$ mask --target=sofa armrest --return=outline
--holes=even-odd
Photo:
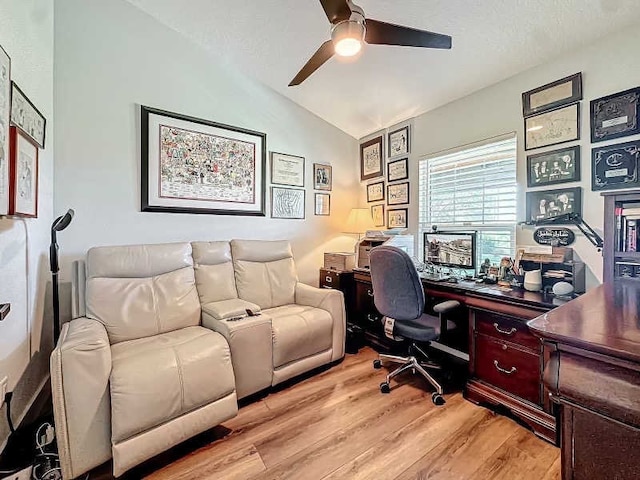
[[[331,361],[337,360],[344,357],[346,328],[346,317],[344,296],[341,291],[333,289],[322,289],[314,287],[298,282],[296,286],[295,295],[295,300],[296,304],[309,306],[325,310],[330,314],[333,320],[333,338],[332,347],[333,349]]]
[[[111,370],[111,349],[106,330],[100,322],[83,317],[64,323],[57,346],[52,352],[50,361],[52,392],[56,430],[61,465],[64,478],[76,478],[111,458],[111,421],[109,381]]]

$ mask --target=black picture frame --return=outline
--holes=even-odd
[[[7,215],[9,211],[10,195],[10,173],[9,169],[10,159],[10,147],[11,139],[10,128],[11,120],[11,58],[0,44],[0,183],[0,215]]]
[[[536,88],[523,93],[522,98],[523,116],[526,117],[547,111],[582,100],[583,99],[582,84],[582,79],[581,72],[577,73]],[[546,102],[536,106],[532,106],[532,97],[537,94],[541,94],[545,92],[551,94],[552,89],[569,83],[571,84],[571,96],[562,96],[552,97]]]
[[[379,204],[375,205],[371,205],[371,215],[374,221],[374,226],[377,227],[383,227],[386,225],[385,214],[385,205],[383,204]],[[381,222],[376,222],[376,216],[374,212],[374,211],[378,209],[382,209],[381,210],[380,214]]]
[[[319,216],[330,216],[331,212],[331,198],[330,200],[331,195],[328,193],[321,192],[323,193],[315,193],[314,198],[314,215]],[[321,213],[321,210],[319,210],[319,199],[324,198],[322,197],[326,197],[327,207],[327,213]]]
[[[574,104],[564,105],[557,108],[540,113],[524,118],[524,125],[525,147],[526,151],[562,144],[580,140],[581,134],[580,109],[580,103],[572,103]],[[529,126],[529,122],[533,122],[538,118],[545,126],[542,128],[553,128],[557,129],[561,122],[552,118],[553,115],[565,109],[576,108],[576,119],[572,129],[573,135],[561,137],[559,133],[555,133],[549,138],[563,138],[557,141],[550,141],[547,143],[542,143],[531,145],[531,141],[530,136],[533,136],[535,131],[538,131],[533,129],[537,126]]]
[[[266,216],[266,133],[228,125],[164,110],[141,105],[141,193],[141,211],[147,212],[228,215],[251,216]],[[256,175],[260,177],[256,183],[257,191],[254,197],[255,207],[251,210],[243,210],[239,208],[217,208],[185,206],[181,206],[178,200],[172,205],[159,205],[154,198],[150,198],[150,136],[150,115],[156,115],[167,119],[188,122],[196,126],[201,125],[227,131],[228,135],[239,134],[254,138],[259,146],[260,151],[256,157],[254,166]],[[156,181],[159,177],[156,171],[153,175]],[[155,138],[154,143],[159,143]]]
[[[397,160],[389,161],[387,165],[387,181],[390,182],[405,180],[409,178],[408,163],[408,157],[404,157],[406,158],[401,158]],[[400,165],[404,164],[404,173],[397,177],[392,178],[392,170],[394,169],[393,165],[397,165],[402,166]]]
[[[622,137],[634,135],[640,133],[640,87],[630,89],[590,101],[590,112],[591,142],[596,143]]]
[[[271,184],[276,185],[289,186],[303,188],[305,187],[306,167],[306,159],[300,156],[271,151],[270,154],[270,180]],[[293,182],[278,178],[277,169],[276,170],[277,163],[287,159],[292,162],[296,162],[302,166],[300,177],[298,182],[293,181]]]
[[[46,131],[46,119],[29,98],[14,81],[11,81],[11,123],[17,127],[37,144],[40,148],[45,149]]]
[[[332,191],[332,166],[327,164],[323,164],[313,163],[313,174],[314,190]]]
[[[368,203],[381,201],[385,201],[385,181],[380,181],[378,182],[374,182],[366,186],[367,198]],[[373,197],[371,192],[371,188],[380,184],[380,190],[381,192],[379,197]]]
[[[530,191],[526,193],[526,221],[534,223],[538,221],[545,220],[565,214],[572,213],[582,214],[582,187],[560,188],[562,189]],[[566,194],[566,198],[562,197]]]
[[[409,125],[407,125],[388,133],[387,138],[388,157],[391,158],[410,154],[410,130]]]
[[[398,183],[387,185],[387,206],[408,205],[410,202],[410,182],[401,182],[403,183]],[[398,200],[396,197],[398,194],[393,191],[398,190],[402,195]]]
[[[580,145],[573,146],[527,156],[527,187],[536,187],[580,181],[581,177],[581,150]]]
[[[390,229],[400,229],[400,228],[404,229],[408,228],[408,208],[401,208],[399,209],[387,209],[387,228]],[[405,223],[392,223],[391,221],[393,216],[396,216],[396,219],[402,220],[403,219]]]
[[[383,136],[380,135],[361,144],[360,145],[360,151],[361,181],[362,181],[383,176],[384,163],[383,159],[384,155],[383,144]],[[368,173],[365,173],[366,170],[372,170]],[[372,165],[366,165],[371,161]]]
[[[302,189],[276,186],[271,186],[271,218],[276,219],[299,220],[304,220],[306,217],[306,190]],[[284,194],[291,196],[295,195],[296,198],[302,200],[301,205],[293,205],[291,201],[283,202],[275,197]]]
[[[624,143],[592,148],[592,183],[591,187],[592,191],[611,190],[627,188],[636,188],[640,186],[640,140]]]

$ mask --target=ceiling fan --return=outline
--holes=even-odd
[[[393,24],[365,18],[363,9],[353,4],[351,0],[319,0],[331,25],[331,40],[324,42],[291,82],[289,86],[298,86],[335,54],[346,57],[355,55],[361,50],[363,42],[370,44],[382,44],[443,49],[450,49],[452,40],[450,36]]]

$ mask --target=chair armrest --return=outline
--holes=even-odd
[[[111,349],[106,330],[100,322],[83,317],[64,323],[58,343],[51,355],[50,361],[52,392],[56,430],[61,465],[64,478],[76,478],[111,458],[111,418],[109,381],[111,370]]]
[[[436,304],[433,308],[434,312],[439,314],[446,313],[450,311],[459,307],[461,302],[453,300],[449,300]]]
[[[295,297],[296,304],[314,307],[327,311],[331,316],[333,320],[333,326],[332,361],[338,360],[344,356],[346,329],[346,317],[344,296],[341,291],[333,289],[322,289],[314,287],[299,282],[296,284]]]

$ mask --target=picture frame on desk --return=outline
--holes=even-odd
[[[590,103],[591,142],[595,143],[640,133],[640,87],[636,87],[622,92],[592,100]]]

